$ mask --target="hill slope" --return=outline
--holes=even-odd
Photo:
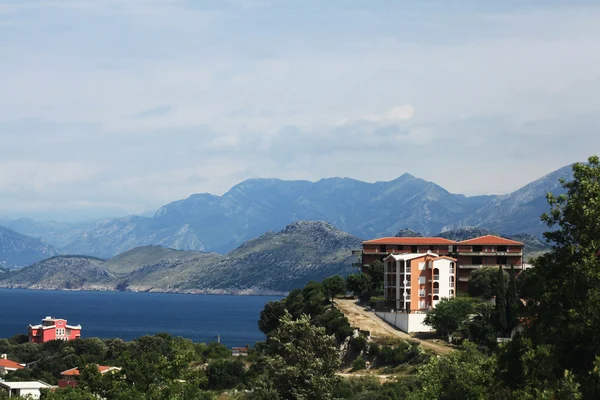
[[[63,253],[58,249],[37,239],[19,233],[6,227],[0,226],[0,265],[9,268],[16,268],[26,266],[49,257]]]
[[[214,293],[263,293],[284,292],[303,285],[311,280],[319,280],[334,274],[346,275],[352,271],[351,264],[356,260],[351,251],[360,247],[361,240],[322,222],[299,221],[276,233],[270,232],[248,242],[226,255],[168,249],[152,246],[136,248],[106,261],[89,257],[71,256],[54,257],[18,271],[0,276],[0,287],[12,287],[62,289],[90,289]]]

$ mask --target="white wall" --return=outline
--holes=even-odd
[[[38,389],[22,389],[19,391],[20,396],[25,397],[29,396],[34,399],[39,399],[41,395],[40,390]]]
[[[433,261],[433,268],[439,270],[439,281],[438,279],[439,287],[439,299],[453,297],[450,290],[454,288],[450,281],[450,276],[454,276],[455,281],[456,279],[456,264],[454,269],[455,273],[450,275],[450,266],[453,261],[445,258],[441,258]],[[434,308],[439,301],[439,300],[431,302]]]
[[[417,332],[431,332],[434,330],[429,326],[424,324],[424,320],[427,314],[421,313],[412,313],[410,314],[398,312],[399,313],[376,312],[376,315],[403,331],[408,333]]]

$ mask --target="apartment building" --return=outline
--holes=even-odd
[[[518,272],[522,271],[524,243],[491,235],[489,235],[458,242],[457,241],[455,255],[458,261],[458,290],[467,292],[469,277],[473,270],[488,266],[496,267],[501,266],[505,269],[510,269],[512,264]]]
[[[435,307],[441,298],[450,298],[455,296],[456,290],[456,259],[451,257],[438,255],[430,251],[426,253],[390,254],[384,260],[384,288],[385,298],[394,302],[396,311],[403,311],[408,313],[423,312]]]
[[[456,290],[466,292],[468,288],[469,275],[473,270],[484,267],[501,265],[508,270],[512,264],[518,271],[522,270],[524,243],[490,235],[471,239],[457,242],[452,240],[438,237],[387,237],[364,241],[361,249],[353,252],[359,256],[359,262],[353,265],[364,269],[377,260],[383,262],[389,255],[422,254],[430,252],[439,256],[447,256],[455,259],[455,266]]]

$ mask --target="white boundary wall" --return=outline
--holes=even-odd
[[[387,322],[395,326],[401,330],[408,333],[417,332],[431,332],[435,330],[423,322],[426,316],[426,313],[412,313],[410,314],[398,312],[390,313],[392,312],[376,312],[377,316],[383,319]]]

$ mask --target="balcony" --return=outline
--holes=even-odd
[[[433,288],[433,294],[435,295],[439,294],[439,288]]]
[[[433,275],[433,279],[434,281],[438,281],[439,279],[439,275]]]
[[[520,252],[478,252],[468,251],[470,252],[459,251],[457,254],[460,256],[516,256],[514,257],[523,255],[522,251]]]
[[[467,264],[460,264],[458,269],[478,269],[486,267],[492,267],[497,268],[501,265],[503,269],[508,269],[512,268],[510,264],[484,264],[486,265],[480,264],[475,265]],[[522,269],[522,265],[514,265],[514,269],[518,270]]]

